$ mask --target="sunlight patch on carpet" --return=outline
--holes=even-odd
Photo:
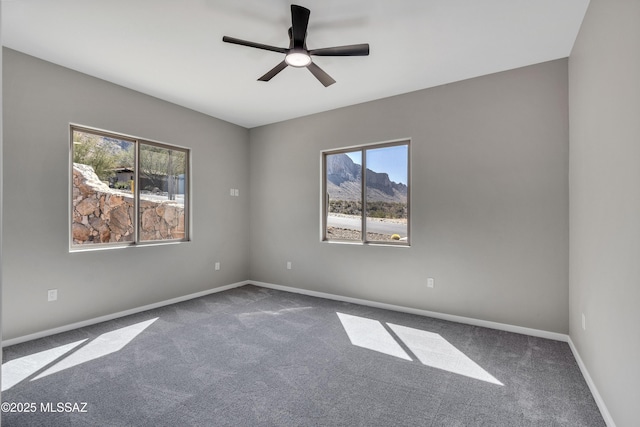
[[[1,390],[4,391],[8,390],[20,382],[41,370],[61,357],[87,340],[83,339],[75,342],[50,349],[12,360],[2,364],[2,385]]]
[[[405,344],[418,359],[422,364],[435,368],[502,386],[503,384],[440,335],[436,333],[398,325],[387,324],[393,331]]]
[[[116,352],[122,349],[148,327],[159,318],[155,318],[149,320],[118,329],[110,332],[104,333],[42,373],[35,377],[32,381],[52,374],[105,356]]]
[[[504,385],[470,358],[440,335],[436,333],[388,323],[386,325],[390,330],[377,320],[336,312],[349,339],[353,345],[375,351],[406,360],[415,360],[403,349],[402,344],[423,364],[427,366],[502,386]]]
[[[379,352],[406,360],[412,360],[411,358],[394,339],[379,321],[341,313],[337,314],[352,344],[361,347]]]

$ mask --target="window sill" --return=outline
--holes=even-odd
[[[323,240],[320,242],[324,243],[344,245],[360,246],[383,247],[407,248],[409,248],[412,246],[409,244],[381,243],[368,242],[354,241],[332,240]]]
[[[154,242],[131,244],[102,245],[99,247],[72,247],[69,249],[69,253],[75,253],[88,252],[99,251],[112,250],[134,248],[149,247],[162,246],[173,245],[177,245],[190,242],[190,240],[181,240],[177,241],[172,241]]]

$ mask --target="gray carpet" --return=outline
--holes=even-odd
[[[603,420],[567,344],[549,340],[251,286],[243,287],[26,343],[4,348],[3,389],[14,383],[1,397],[16,410],[25,404],[36,412],[3,412],[2,426],[520,426],[605,426]]]

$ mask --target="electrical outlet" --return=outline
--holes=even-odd
[[[239,197],[239,189],[234,189],[234,195],[235,197]]]
[[[582,329],[585,330],[586,330],[586,317],[584,313],[582,313]]]
[[[235,195],[235,191],[234,189],[230,189],[230,196],[234,196]]]
[[[435,282],[433,278],[428,278],[427,280],[427,284],[428,288],[434,288]]]
[[[48,290],[48,302],[56,301],[57,299],[57,289],[52,289]]]
[[[288,261],[286,265],[286,268],[289,270],[293,269],[292,268],[292,262]]]
[[[220,262],[216,262],[215,265],[215,269],[216,271],[220,270]]]

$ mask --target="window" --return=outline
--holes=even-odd
[[[72,249],[106,246],[120,246],[151,242],[188,240],[189,149],[172,146],[92,129],[71,126],[71,216],[70,239]]]
[[[409,245],[409,140],[391,142],[323,152],[323,240],[383,244]]]

